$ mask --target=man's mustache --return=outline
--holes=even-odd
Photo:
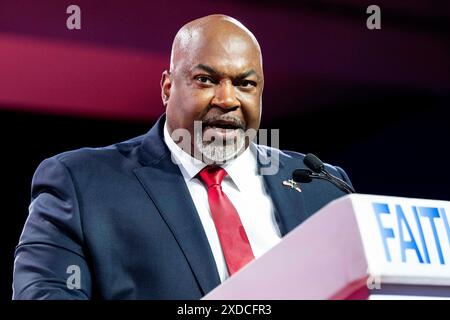
[[[239,129],[245,130],[246,126],[246,124],[243,120],[236,116],[230,115],[220,115],[218,116],[214,116],[207,118],[202,119],[202,122],[203,128],[207,126],[213,126],[222,124],[223,125],[229,125],[235,127]]]

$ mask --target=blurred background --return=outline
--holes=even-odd
[[[280,148],[315,153],[323,160],[343,167],[349,175],[357,191],[363,193],[450,200],[449,140],[450,62],[450,2],[443,0],[378,0],[374,2],[353,0],[277,1],[255,0],[240,1],[234,0],[162,1],[126,0],[0,0],[0,80],[1,198],[2,210],[0,300],[10,299],[14,249],[26,218],[33,172],[42,160],[57,153],[86,146],[97,147],[112,144],[147,132],[164,110],[161,103],[159,84],[161,72],[168,67],[171,43],[178,29],[188,21],[213,13],[229,14],[244,23],[258,38],[263,51],[266,84],[263,99],[262,128],[280,129]],[[81,7],[81,30],[68,30],[66,9],[71,3]],[[368,30],[366,7],[376,3],[381,9],[381,30]]]

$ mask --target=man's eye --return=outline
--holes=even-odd
[[[244,80],[241,82],[241,86],[244,87],[256,87],[256,82],[249,80]]]
[[[200,81],[201,83],[208,84],[213,83],[212,79],[208,77],[204,76],[200,76],[196,77],[196,80]]]

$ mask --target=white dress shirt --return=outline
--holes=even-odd
[[[222,166],[228,173],[222,183],[222,189],[236,208],[248,237],[254,256],[258,258],[279,242],[281,237],[274,215],[274,207],[272,201],[265,188],[262,176],[257,174],[257,165],[255,157],[248,147],[240,156]],[[229,276],[219,238],[211,214],[208,201],[207,189],[204,185],[196,176],[206,165],[206,164],[192,157],[181,149],[171,138],[166,123],[164,127],[164,140],[172,154],[172,158],[179,167],[198,213],[210,245],[221,281],[222,282]]]

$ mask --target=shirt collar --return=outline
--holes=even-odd
[[[239,190],[241,191],[245,189],[250,175],[253,176],[257,175],[257,168],[255,156],[251,151],[249,147],[239,156],[231,161],[230,161],[220,166],[227,171],[228,175],[225,179],[229,177]],[[195,177],[206,165],[205,163],[191,156],[181,149],[171,138],[167,126],[167,122],[165,122],[164,129],[164,140],[171,153],[172,161],[178,165],[185,180],[188,181]]]
[[[242,191],[248,189],[249,179],[252,176],[257,176],[257,170],[256,161],[254,155],[248,146],[245,151],[235,159],[226,163],[222,166],[227,172],[229,176],[239,190]]]
[[[206,165],[206,164],[199,160],[191,156],[180,148],[173,140],[170,135],[168,131],[167,124],[167,120],[164,125],[164,140],[171,153],[172,161],[178,165],[185,180],[190,180],[196,176]]]

